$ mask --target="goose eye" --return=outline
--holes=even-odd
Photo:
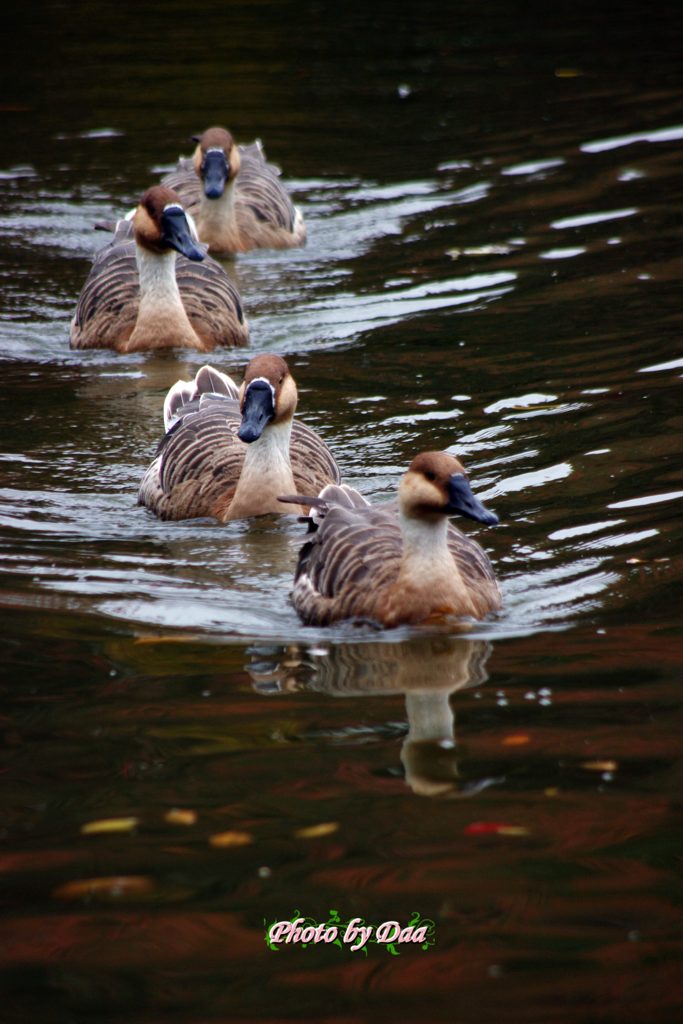
[[[425,475],[426,479],[432,482],[436,481],[436,474],[432,471],[426,471],[424,475]]]

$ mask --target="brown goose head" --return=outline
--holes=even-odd
[[[195,241],[180,199],[176,192],[162,184],[150,188],[144,193],[133,215],[132,224],[136,242],[143,248],[153,253],[162,254],[175,249],[192,261],[202,261],[206,253]]]
[[[192,140],[198,143],[193,156],[193,166],[202,183],[204,194],[208,199],[217,199],[222,196],[227,183],[235,178],[240,168],[240,155],[239,150],[230,132],[220,127],[212,127],[203,132],[201,136],[194,136]]]
[[[240,388],[240,408],[242,419],[238,432],[239,439],[247,443],[251,443],[259,438],[269,425],[291,421],[296,409],[298,397],[296,386],[285,360],[279,356],[271,354],[263,354],[253,358],[247,366],[244,379]]]
[[[402,513],[410,518],[423,519],[433,519],[458,514],[486,525],[495,525],[499,518],[487,509],[473,494],[464,468],[457,458],[445,452],[429,451],[420,454],[414,458],[402,480],[399,489],[399,500]]]

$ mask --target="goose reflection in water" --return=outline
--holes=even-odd
[[[481,640],[443,635],[386,643],[350,643],[324,647],[270,647],[255,645],[249,649],[253,659],[245,666],[257,693],[268,696],[305,690],[325,693],[333,697],[373,697],[405,693],[408,728],[400,751],[406,782],[416,795],[436,797],[470,796],[502,780],[496,777],[464,782],[460,776],[454,729],[455,717],[450,698],[457,691],[478,686],[487,680],[486,664],[492,650],[491,644]]]

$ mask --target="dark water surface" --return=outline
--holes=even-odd
[[[0,572],[4,821],[2,828],[2,1020],[71,1022],[356,1021],[677,1022],[683,1019],[681,835],[683,637],[681,627],[683,159],[682,20],[677,3],[594,12],[589,5],[419,4],[400,14],[395,4],[174,3],[17,6],[4,38],[0,178],[1,371]],[[284,353],[300,386],[300,413],[329,440],[347,479],[375,501],[389,496],[414,452],[446,446],[464,457],[478,493],[502,518],[495,530],[464,525],[489,550],[504,589],[504,610],[462,636],[301,628],[287,598],[303,528],[294,519],[164,524],[134,505],[138,483],[160,437],[164,392],[206,360],[191,352],[130,356],[68,350],[68,324],[94,251],[103,241],[92,222],[121,212],[211,123],[226,123],[243,142],[260,135],[306,215],[310,241],[302,251],[250,253],[232,265],[252,328],[252,350]],[[423,943],[266,946],[265,925],[299,915],[317,923],[363,919],[366,925],[431,922]],[[246,354],[225,352],[211,360],[239,378]]]

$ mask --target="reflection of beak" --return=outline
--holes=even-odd
[[[229,176],[230,167],[223,152],[217,150],[206,153],[202,166],[202,177],[205,196],[210,199],[217,199],[222,196]]]
[[[449,496],[448,511],[452,513],[456,513],[486,525],[496,525],[499,521],[498,516],[488,510],[474,495],[464,474],[456,473],[449,478],[448,487]]]
[[[171,206],[164,210],[161,217],[162,233],[162,242],[193,261],[202,261],[206,254],[196,243],[192,237],[185,213],[180,206]]]
[[[244,443],[250,443],[258,439],[267,425],[273,418],[275,414],[274,392],[272,386],[266,381],[257,379],[248,386],[244,398],[242,408],[242,420],[238,432],[238,436]]]
[[[406,708],[409,726],[409,732],[402,747],[401,756],[406,775],[406,782],[417,795],[428,796],[451,796],[457,794],[459,787],[459,775],[454,734],[454,717],[448,690],[432,691],[410,691],[406,693]]]
[[[455,746],[433,741],[422,741],[418,743],[405,742],[401,751],[401,760],[404,766],[406,783],[416,795],[431,797],[453,797],[459,795],[461,787]]]

